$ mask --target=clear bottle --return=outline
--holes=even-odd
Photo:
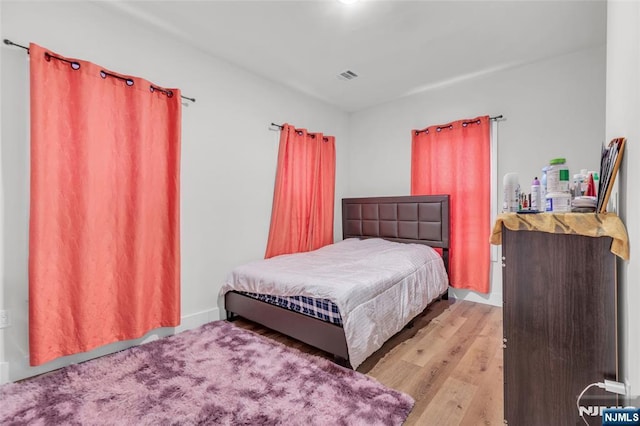
[[[587,188],[589,181],[589,177],[587,169],[582,169],[580,170],[581,184],[580,190],[581,194],[579,195],[583,196],[586,194]]]
[[[585,182],[587,177],[581,173],[573,175],[573,179],[571,187],[571,192],[573,197],[581,197],[586,189]]]
[[[547,190],[547,174],[548,166],[546,166],[542,168],[542,173],[540,181],[541,183],[541,199],[545,201]],[[542,211],[545,209],[541,209]]]

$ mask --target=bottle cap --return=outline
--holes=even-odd
[[[514,185],[518,185],[519,183],[518,179],[518,175],[517,173],[509,172],[511,173],[506,173],[503,178],[503,185],[510,185],[508,184]]]
[[[540,185],[540,180],[539,182],[538,177],[535,177],[533,181],[532,180],[532,185],[534,186],[536,185]]]
[[[556,165],[565,164],[566,160],[565,158],[557,158],[550,160],[550,164],[552,165]]]

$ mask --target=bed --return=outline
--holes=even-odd
[[[336,362],[355,369],[387,340],[405,326],[434,300],[447,297],[448,283],[447,275],[449,248],[449,197],[445,195],[428,196],[375,197],[371,198],[346,198],[342,200],[342,218],[343,240],[312,252],[280,256],[239,266],[231,272],[222,288],[228,321],[239,316],[263,325],[334,355]],[[404,267],[405,271],[396,271],[397,266]],[[439,254],[430,248],[440,249]]]

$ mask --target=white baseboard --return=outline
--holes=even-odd
[[[211,309],[184,316],[181,319],[181,323],[177,328],[176,326],[175,332],[177,333],[198,327],[209,322],[215,321],[220,319],[220,311],[218,307]]]
[[[471,302],[487,304],[495,306],[502,307],[502,293],[493,292],[487,295],[478,293],[470,290],[457,289],[449,288],[449,296],[461,300],[471,301]]]
[[[186,315],[181,317],[181,324],[177,327],[165,327],[152,330],[140,338],[136,339],[112,343],[88,352],[59,358],[41,366],[33,367],[29,366],[29,358],[27,354],[23,356],[16,362],[11,363],[12,370],[9,375],[9,362],[0,363],[0,383],[2,383],[4,368],[6,368],[6,382],[15,381],[34,376],[51,371],[73,364],[82,362],[132,347],[151,342],[160,338],[175,334],[191,329],[196,328],[208,322],[219,320],[220,311],[217,307],[215,308]],[[6,363],[6,367],[2,366]]]
[[[9,383],[9,363],[7,362],[0,362],[0,385],[7,383]]]

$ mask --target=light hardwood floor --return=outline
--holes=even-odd
[[[415,400],[415,405],[406,422],[405,426],[494,425],[503,425],[503,369],[502,346],[502,308],[458,300],[437,301],[413,321],[413,327],[404,329],[392,338],[357,369],[360,373],[368,374],[387,386],[411,395]],[[253,323],[239,319],[234,324],[254,331],[309,353],[327,357],[323,352]]]

